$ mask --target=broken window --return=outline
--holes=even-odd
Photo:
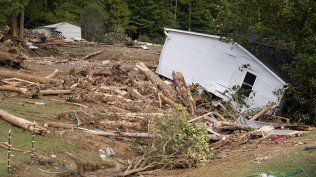
[[[249,96],[251,92],[257,76],[251,73],[247,72],[243,82],[241,88],[243,94],[248,97]]]

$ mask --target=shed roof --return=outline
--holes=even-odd
[[[49,28],[54,29],[62,25],[67,24],[71,25],[76,26],[76,25],[71,24],[67,22],[60,22],[62,23],[58,23],[49,25],[43,26],[45,28]],[[78,25],[77,27],[79,27]]]
[[[262,61],[264,59],[259,59],[246,49],[237,43],[234,44],[237,46],[246,53],[253,59],[256,61],[266,69],[279,80],[284,84],[286,84],[286,82],[288,80],[283,78],[284,75],[280,74],[280,72],[276,72],[277,69],[275,68],[280,68],[280,66],[276,66],[277,63],[275,62],[270,63],[266,60]],[[182,34],[196,35],[204,37],[219,39],[221,39],[221,37],[219,36],[206,34],[194,32],[187,31],[175,29],[165,28],[166,35],[170,30],[171,32],[184,33]]]

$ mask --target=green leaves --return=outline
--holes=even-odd
[[[184,107],[180,106],[178,108],[170,111],[170,113],[158,119],[155,123],[153,127],[154,128],[153,132],[156,136],[153,140],[153,146],[157,148],[151,155],[155,156],[157,158],[155,160],[167,165],[166,167],[170,168],[183,167],[190,167],[195,166],[200,163],[207,162],[211,154],[208,143],[208,136],[207,129],[203,126],[197,125],[193,125],[188,122],[189,114]]]

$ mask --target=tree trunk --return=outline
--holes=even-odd
[[[11,16],[11,34],[13,38],[14,36],[14,38],[18,36],[17,31],[17,14],[16,13],[12,13]]]
[[[19,93],[23,94],[27,93],[27,89],[26,88],[22,88],[11,86],[0,86],[0,91],[10,91]]]
[[[195,115],[196,105],[194,100],[191,94],[191,92],[186,86],[184,77],[182,73],[180,72],[176,72],[178,73],[173,72],[172,74],[174,82],[176,86],[176,89],[179,93],[183,99],[184,100],[184,104],[189,108],[191,115]]]
[[[84,129],[86,128],[80,128],[80,127],[77,129],[83,130],[88,133],[94,134],[95,135],[104,136],[121,137],[139,138],[151,138],[152,136],[152,135],[148,133],[138,132],[139,133],[133,132],[126,132],[110,131],[94,130]]]
[[[33,82],[40,83],[45,83],[56,82],[60,82],[59,80],[43,77],[31,75],[26,74],[12,71],[0,69],[0,78],[17,78]]]
[[[162,93],[158,93],[163,103],[167,104],[173,107],[176,107],[177,104],[172,100],[170,99]]]
[[[22,38],[24,38],[24,8],[23,6],[20,12],[20,17],[19,32],[19,36]]]
[[[8,122],[9,123],[21,128],[22,128],[26,130],[33,131],[37,134],[42,134],[47,132],[48,131],[44,128],[39,126],[36,123],[34,128],[34,123],[25,119],[17,117],[13,115],[6,112],[7,111],[0,110],[0,118]]]
[[[172,86],[166,83],[161,79],[160,79],[158,75],[157,75],[147,67],[144,63],[140,62],[137,65],[136,63],[136,67],[141,70],[151,82],[159,87],[166,95],[168,97],[172,100],[176,100],[176,92],[172,87]]]
[[[189,19],[189,29],[187,30],[191,31],[191,27],[192,13],[192,4],[191,0],[189,0],[188,3]]]
[[[178,0],[175,0],[175,5],[174,18],[176,24],[177,18],[177,12],[178,4]]]

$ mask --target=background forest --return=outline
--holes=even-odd
[[[83,35],[85,39],[103,42],[110,36],[127,36],[144,41],[163,43],[164,37],[163,28],[167,27],[206,33],[230,37],[250,49],[254,47],[253,42],[270,46],[278,50],[286,51],[291,54],[292,61],[283,64],[284,69],[293,80],[286,95],[287,101],[287,108],[284,113],[296,120],[300,120],[309,123],[315,123],[316,105],[316,81],[315,77],[316,69],[316,4],[315,0],[195,0],[0,0],[0,27],[7,25],[16,27],[18,23],[18,18],[23,17],[24,25],[27,29],[59,22],[68,22],[82,26]]]

